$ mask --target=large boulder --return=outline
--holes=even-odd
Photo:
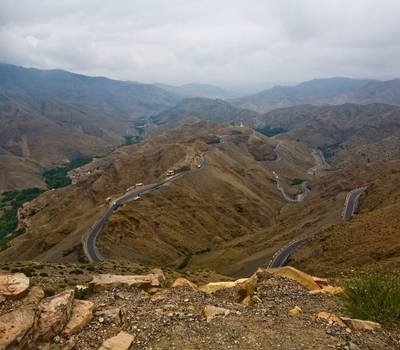
[[[135,337],[130,334],[122,331],[121,332],[117,334],[117,335],[106,340],[103,343],[99,348],[99,350],[128,350],[133,342],[134,338]]]
[[[379,329],[382,327],[379,323],[371,321],[366,320],[354,319],[343,317],[341,317],[342,321],[350,328],[357,330],[372,330]]]
[[[273,268],[268,268],[266,271],[272,274],[273,274],[285,277],[296,281],[305,288],[311,291],[321,289],[319,285],[315,282],[315,277],[314,277],[294,268],[289,266],[283,266],[285,267]]]
[[[70,336],[79,332],[90,322],[92,318],[93,312],[95,306],[93,302],[89,301],[79,300],[74,300],[71,314],[70,318],[63,331],[64,335]]]
[[[32,345],[34,340],[32,335],[36,324],[36,314],[34,308],[22,307],[5,314],[0,317],[0,349],[19,349],[28,348]]]
[[[45,298],[39,303],[38,308],[39,315],[36,333],[36,337],[41,341],[48,341],[61,332],[68,321],[71,314],[74,297],[74,290],[67,290],[52,297]]]
[[[24,275],[26,274],[20,273],[10,274],[0,275],[0,295],[8,299],[16,299],[24,296],[28,293],[30,282],[29,278]]]
[[[101,274],[93,276],[92,280],[89,284],[90,289],[94,292],[96,292],[107,289],[123,287],[134,287],[147,290],[153,288],[161,288],[165,281],[160,274],[152,273],[146,275],[123,275]]]

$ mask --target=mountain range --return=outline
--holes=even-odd
[[[231,100],[230,102],[236,106],[254,110],[258,112],[263,113],[274,109],[306,104],[319,105],[337,105],[347,103],[363,104],[376,103],[383,103],[396,105],[400,105],[400,79],[396,79],[385,81],[343,78],[331,78],[327,79],[316,79],[302,83],[292,87],[286,86],[279,86],[260,92],[256,94]]]

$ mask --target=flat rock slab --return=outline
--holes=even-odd
[[[211,282],[205,285],[199,287],[199,290],[203,292],[209,293],[213,293],[217,291],[222,289],[226,289],[235,287],[248,280],[248,278],[243,278],[235,281],[217,282]]]
[[[24,275],[26,274],[20,273],[10,274],[0,275],[0,295],[8,299],[16,299],[22,297],[28,293],[30,282],[29,278]]]
[[[135,337],[130,334],[122,331],[121,332],[117,334],[117,335],[106,340],[103,343],[100,347],[99,350],[128,350],[133,342],[134,338]]]
[[[70,318],[63,331],[64,334],[68,336],[75,334],[81,331],[92,319],[93,311],[95,307],[94,303],[90,301],[78,300],[74,300]]]
[[[294,268],[289,266],[283,266],[285,267],[274,268],[270,268],[266,269],[267,272],[294,280],[304,287],[310,291],[319,290],[321,289],[319,285],[315,282],[314,277]]]
[[[371,321],[366,320],[354,319],[343,317],[342,316],[342,321],[349,327],[356,330],[374,330],[379,329],[382,327],[379,323]]]
[[[160,277],[158,274],[138,275],[120,275],[104,274],[94,275],[92,280],[89,284],[90,289],[94,292],[113,288],[124,287],[134,287],[142,289],[147,289],[155,287],[160,288],[162,285],[162,281],[160,281]]]

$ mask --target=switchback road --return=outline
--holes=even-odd
[[[348,193],[346,197],[345,205],[342,217],[344,221],[350,220],[354,213],[356,209],[358,202],[359,196],[365,191],[365,187],[361,187],[353,190]]]
[[[289,257],[297,247],[298,247],[304,243],[312,239],[312,238],[313,237],[309,236],[307,237],[293,241],[288,245],[282,249],[277,252],[273,257],[268,267],[275,268],[284,266],[286,262]]]

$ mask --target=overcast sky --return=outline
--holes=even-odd
[[[227,86],[260,86],[278,82],[296,82],[320,77],[343,76],[388,79],[400,76],[400,0],[115,0],[111,1],[77,0],[0,0],[0,62],[43,68],[59,68],[91,75],[103,75],[117,79],[178,84],[193,82],[206,82]]]

